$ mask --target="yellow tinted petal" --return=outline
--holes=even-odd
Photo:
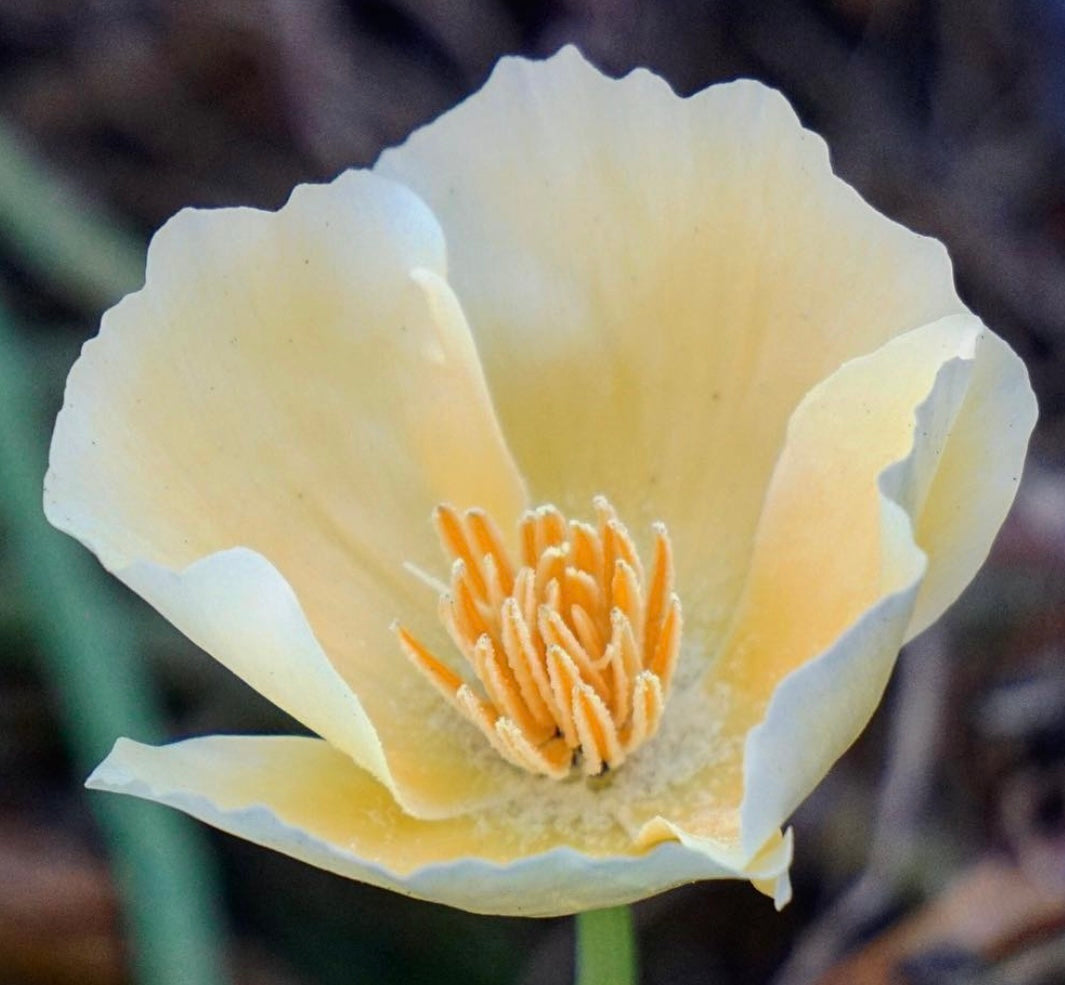
[[[267,559],[243,547],[206,556],[180,572],[142,560],[115,573],[196,643],[269,699],[368,770],[412,811],[430,816],[453,811],[458,792],[463,806],[499,800],[513,780],[504,764],[483,747],[481,738],[433,695],[395,683],[390,667],[394,657],[389,649],[361,680],[363,693],[387,692],[390,687],[409,704],[399,713],[370,721],[362,702],[329,661],[290,586]],[[363,600],[369,608],[391,604],[386,592]],[[417,714],[420,730],[411,729],[408,715]]]
[[[1015,496],[1030,435],[1036,422],[1037,408],[1024,364],[1000,338],[986,331],[979,338],[970,381],[964,401],[953,422],[950,435],[920,509],[915,538],[930,560],[907,637],[912,637],[932,623],[959,594],[983,562]]]
[[[792,899],[789,871],[793,853],[793,836],[791,830],[772,833],[764,846],[747,862],[740,861],[746,857],[744,848],[731,829],[731,824],[726,825],[727,831],[718,826],[718,818],[712,814],[708,817],[692,816],[681,822],[658,816],[647,822],[640,831],[637,842],[642,845],[658,844],[667,839],[675,839],[687,848],[713,853],[720,857],[732,857],[736,869],[748,877],[759,891],[772,898],[779,911]]]
[[[279,643],[269,662],[246,649],[259,642],[250,614],[235,612],[225,647],[213,654],[277,701],[280,660],[287,689],[302,687],[297,654],[312,635],[358,700],[385,747],[394,784],[412,809],[435,813],[464,808],[484,793],[483,768],[504,785],[507,773],[447,729],[424,741],[426,724],[437,722],[437,698],[399,653],[388,624],[399,616],[432,640],[440,634],[432,614],[432,593],[403,567],[406,561],[430,570],[440,562],[429,514],[439,500],[484,507],[505,521],[524,508],[523,485],[500,435],[464,318],[444,278],[443,241],[432,214],[416,196],[382,177],[352,171],[329,185],[300,187],[278,214],[245,209],[182,212],[158,233],[149,251],[146,287],[112,309],[72,372],[53,442],[45,505],[51,522],[80,539],[120,576],[142,562],[177,573],[202,558],[240,545],[267,559],[291,588],[308,623],[288,658]],[[159,571],[134,585],[191,636],[204,639],[203,618],[188,601],[198,575],[168,579]],[[327,721],[327,701],[307,724],[333,736],[366,726]],[[307,709],[319,704],[317,685],[287,705]],[[246,587],[230,594],[254,605]]]
[[[872,355],[847,364],[811,392],[791,420],[786,447],[774,474],[759,529],[749,580],[724,652],[707,682],[708,689],[726,688],[730,694],[727,734],[747,736],[743,778],[742,834],[748,850],[760,845],[819,780],[865,724],[878,701],[911,618],[928,560],[913,539],[957,430],[973,446],[972,427],[983,427],[980,446],[1013,445],[1004,458],[1021,455],[1032,420],[1023,427],[1010,415],[998,421],[974,410],[985,405],[1003,367],[1000,350],[973,316],[955,316],[906,334]],[[1000,494],[996,508],[974,521],[997,525],[1011,497]],[[992,532],[982,529],[977,533],[988,544]]]
[[[385,788],[324,742],[307,738],[215,736],[154,748],[122,739],[89,780],[89,787],[127,793],[173,806],[221,829],[328,870],[409,895],[478,912],[548,917],[625,903],[697,879],[740,877],[755,879],[765,888],[784,891],[791,842],[777,838],[747,867],[732,869],[711,840],[676,831],[673,838],[646,850],[636,850],[621,832],[604,833],[602,825],[568,826],[565,830],[529,825],[520,810],[497,810],[436,821],[416,820],[399,809]]]
[[[468,313],[508,440],[537,500],[551,500],[567,511],[580,512],[593,492],[607,493],[633,532],[645,536],[651,520],[664,520],[674,537],[681,598],[699,597],[700,606],[686,608],[686,621],[709,645],[727,622],[742,584],[760,508],[789,416],[807,390],[849,358],[871,351],[895,335],[961,309],[944,249],[882,217],[832,174],[824,142],[802,128],[783,96],[747,80],[678,98],[661,79],[640,70],[616,82],[601,75],[570,48],[544,63],[504,59],[480,93],[382,157],[377,170],[404,180],[431,204],[447,236],[452,281]]]

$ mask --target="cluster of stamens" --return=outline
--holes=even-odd
[[[521,563],[515,566],[493,521],[480,509],[460,512],[448,505],[438,506],[432,517],[445,550],[453,560],[450,589],[440,597],[439,617],[477,679],[472,683],[443,662],[401,626],[395,627],[404,652],[451,704],[480,729],[496,751],[509,762],[537,774],[561,780],[577,765],[590,777],[615,768],[658,728],[678,655],[681,635],[681,604],[674,593],[671,547],[665,525],[655,524],[653,559],[648,580],[629,534],[605,498],[595,498],[596,525],[568,520],[552,505],[525,512],[519,523]]]

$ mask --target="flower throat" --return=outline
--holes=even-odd
[[[503,759],[533,773],[561,780],[578,768],[591,777],[617,767],[658,729],[678,655],[682,626],[680,602],[673,592],[673,559],[666,527],[655,523],[652,565],[647,578],[631,538],[605,497],[594,498],[595,525],[567,519],[552,505],[525,512],[519,521],[520,563],[511,560],[497,527],[482,509],[460,512],[448,505],[438,505],[432,517],[445,551],[453,559],[450,589],[440,597],[439,615],[450,636],[467,661],[477,681],[469,682],[441,661],[403,627],[395,627],[404,652],[445,698],[479,729]]]

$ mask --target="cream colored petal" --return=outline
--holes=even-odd
[[[744,845],[751,850],[802,802],[864,728],[882,695],[901,644],[902,634],[913,607],[916,583],[881,600],[830,647],[783,679],[773,695],[762,722],[750,732],[745,746],[742,826]]]
[[[927,526],[933,537],[928,558],[913,538],[925,526],[923,510],[941,486],[940,466],[950,461],[959,472],[982,468],[989,460],[1019,462],[1033,419],[1017,409],[999,419],[982,412],[997,393],[1011,390],[1022,408],[1031,406],[1023,370],[1002,355],[1002,347],[973,316],[956,316],[931,324],[891,342],[873,355],[851,362],[811,392],[791,420],[786,447],[774,474],[759,529],[749,580],[723,654],[707,682],[708,694],[724,689],[730,694],[726,735],[747,736],[743,762],[741,824],[744,846],[753,851],[777,828],[863,728],[878,701],[912,617],[926,569],[949,568],[936,582],[955,586],[971,577],[981,557]],[[968,530],[955,525],[953,533],[988,545],[1013,494],[1015,470],[1006,491],[997,477],[985,476],[999,491],[981,511],[967,511]],[[956,456],[979,449],[963,470]],[[930,551],[937,544],[946,548],[942,556]],[[956,434],[965,446],[960,450],[953,445]]]
[[[466,809],[492,787],[503,796],[510,774],[478,747],[457,715],[439,716],[439,700],[402,655],[388,625],[397,617],[429,641],[438,639],[433,594],[403,567],[408,562],[429,570],[442,566],[429,515],[438,501],[485,507],[506,523],[525,506],[521,480],[500,434],[463,315],[445,279],[443,240],[432,214],[414,194],[380,176],[351,171],[329,185],[300,187],[277,214],[245,209],[181,212],[156,235],[149,250],[145,288],[109,311],[71,374],[54,438],[45,504],[50,521],[89,545],[103,561],[261,692],[285,704],[384,778],[373,734],[381,741],[393,787],[409,809],[434,814]],[[333,722],[352,703],[348,694],[330,700],[318,644],[366,713]],[[218,582],[241,609],[225,627],[222,612],[201,613],[209,583]],[[255,625],[264,614],[253,587],[285,602],[267,637]],[[240,555],[209,556],[244,547],[270,563]],[[317,668],[303,677],[305,657]]]
[[[734,836],[734,831],[725,832],[713,820],[709,826],[704,823],[706,819],[694,816],[683,823],[656,816],[642,827],[636,840],[640,846],[659,844],[668,839],[674,839],[687,848],[712,853],[719,857],[731,857],[731,864],[739,872],[747,873],[758,890],[773,899],[777,909],[782,909],[791,900],[791,888],[789,870],[793,854],[793,835],[791,829],[781,832],[773,832],[764,846],[748,862],[745,849]],[[699,832],[704,827],[709,827],[710,835]],[[728,851],[723,849],[722,845],[729,845]]]
[[[496,801],[513,781],[510,770],[493,755],[484,753],[482,738],[471,729],[451,734],[459,723],[449,707],[431,698],[418,704],[423,735],[404,736],[390,719],[375,729],[361,702],[324,653],[290,586],[267,559],[243,547],[211,554],[179,572],[142,560],[115,573],[200,646],[272,701],[367,769],[411,810],[428,816],[451,812],[456,790],[462,792],[463,804]],[[394,654],[386,649],[371,685],[382,690],[389,688]],[[425,746],[449,740],[454,748],[443,755]],[[366,602],[377,607],[389,604],[386,592]],[[399,714],[400,727],[410,724]],[[391,740],[386,752],[381,742]]]
[[[508,440],[534,494],[580,516],[593,492],[607,493],[632,532],[647,538],[650,522],[664,519],[673,535],[687,630],[711,644],[727,623],[742,585],[765,489],[782,445],[788,417],[806,392],[851,357],[872,351],[891,337],[962,309],[944,249],[882,217],[832,174],[824,142],[803,128],[782,96],[751,80],[716,86],[682,100],[660,79],[642,70],[615,81],[601,75],[570,47],[544,63],[504,59],[481,92],[383,157],[376,170],[407,182],[432,206],[447,236],[452,281],[467,311]]]
[[[1029,437],[1035,425],[1037,409],[1025,367],[1015,353],[998,337],[986,331],[979,338],[971,383],[920,509],[916,530],[917,542],[929,557],[929,566],[906,638],[911,638],[932,623],[966,586],[987,555],[1000,526],[1013,501],[1022,470]]]
[[[928,585],[968,581],[978,561],[956,538],[988,543],[1012,495],[1008,490],[983,500],[991,505],[983,513],[962,508],[967,524],[950,527],[952,536],[915,544],[913,529],[933,531],[926,514],[943,484],[947,465],[1001,489],[1000,480],[986,471],[1019,461],[1033,422],[1030,390],[1021,364],[973,316],[957,316],[926,326],[843,368],[814,390],[792,418],[786,450],[776,471],[760,527],[751,578],[726,647],[702,689],[681,688],[672,695],[660,735],[647,745],[653,771],[637,756],[617,782],[629,784],[619,816],[631,830],[653,822],[663,809],[655,778],[668,790],[669,820],[688,831],[712,835],[749,856],[770,836],[860,731],[877,703],[921,591]],[[972,455],[966,466],[959,460],[957,441]],[[983,412],[996,404],[1001,414]]]
[[[639,852],[616,829],[570,824],[564,829],[533,823],[518,809],[509,813],[497,810],[436,821],[420,821],[402,812],[382,786],[321,740],[280,737],[261,738],[216,736],[155,748],[122,739],[89,780],[89,787],[127,793],[173,806],[221,829],[341,875],[417,897],[477,912],[530,916],[553,916],[626,903],[689,881],[738,876],[755,880],[764,888],[777,892],[778,903],[786,899],[790,838],[777,838],[748,866],[735,870],[714,842],[679,830],[662,832],[665,841]]]

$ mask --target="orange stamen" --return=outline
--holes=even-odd
[[[528,771],[561,780],[577,766],[589,776],[614,768],[657,731],[679,654],[682,626],[680,603],[673,593],[673,558],[666,527],[655,524],[654,552],[648,581],[632,538],[605,497],[594,498],[595,525],[568,520],[552,505],[525,512],[518,525],[519,560],[514,563],[493,520],[479,508],[462,512],[444,503],[432,515],[442,546],[453,561],[450,591],[440,599],[440,617],[476,680],[466,680],[401,627],[396,627],[401,648],[414,665],[484,736],[503,759]]]

